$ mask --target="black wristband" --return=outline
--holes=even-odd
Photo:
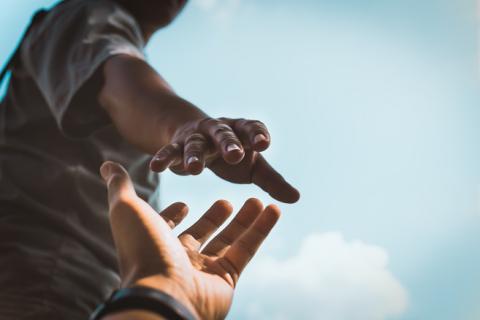
[[[141,310],[150,311],[159,315],[169,320],[197,320],[197,318],[183,305],[171,296],[163,292],[151,288],[140,286],[135,287],[120,289],[113,292],[110,298],[104,303],[98,306],[89,319],[92,320],[99,320],[106,315],[122,311],[131,310]]]

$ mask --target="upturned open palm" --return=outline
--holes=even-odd
[[[256,199],[248,200],[231,222],[210,241],[206,242],[218,228],[225,222],[232,212],[232,207],[227,201],[219,200],[195,223],[176,238],[171,229],[180,223],[187,212],[187,206],[178,202],[164,210],[160,215],[145,202],[137,196],[126,171],[115,163],[106,163],[102,168],[102,175],[107,182],[109,192],[110,218],[114,238],[118,253],[123,286],[133,286],[138,285],[149,286],[163,291],[178,299],[200,319],[224,319],[231,304],[234,289],[240,275],[280,216],[277,206],[269,206],[264,209],[260,201]]]

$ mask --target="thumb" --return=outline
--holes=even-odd
[[[260,153],[254,165],[252,177],[252,182],[268,193],[275,199],[281,201],[285,203],[294,203],[298,201],[300,197],[299,191],[291,185],[274,169],[270,165],[263,157]]]
[[[105,161],[100,168],[100,173],[102,177],[106,183],[108,192],[108,198],[110,209],[116,203],[122,200],[129,198],[136,198],[137,196],[134,189],[133,184],[126,170],[122,166],[117,163],[109,161]]]
[[[126,170],[118,164],[113,162],[106,162],[100,167],[100,172],[107,185],[109,205],[111,230],[117,251],[121,276],[123,285],[128,285],[143,277],[164,272],[173,264],[172,258],[176,258],[180,247],[170,228],[163,218],[147,203],[136,195],[132,182]]]

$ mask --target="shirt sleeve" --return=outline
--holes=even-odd
[[[143,47],[144,43],[140,28],[135,19],[120,6],[109,0],[68,0],[54,7],[38,25],[34,26],[22,45],[21,58],[27,72],[31,76],[41,92],[60,130],[67,136],[74,138],[86,137],[96,130],[110,123],[109,118],[98,102],[98,95],[103,83],[103,77],[100,66],[110,57],[120,54],[125,54],[144,59]]]

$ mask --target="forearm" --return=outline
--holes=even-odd
[[[166,82],[146,62],[136,58],[121,55],[110,58],[104,65],[104,84],[99,96],[100,103],[110,116],[113,123],[126,140],[143,151],[153,154],[169,142],[176,129],[187,122],[208,117],[205,113],[187,101],[176,95]]]

